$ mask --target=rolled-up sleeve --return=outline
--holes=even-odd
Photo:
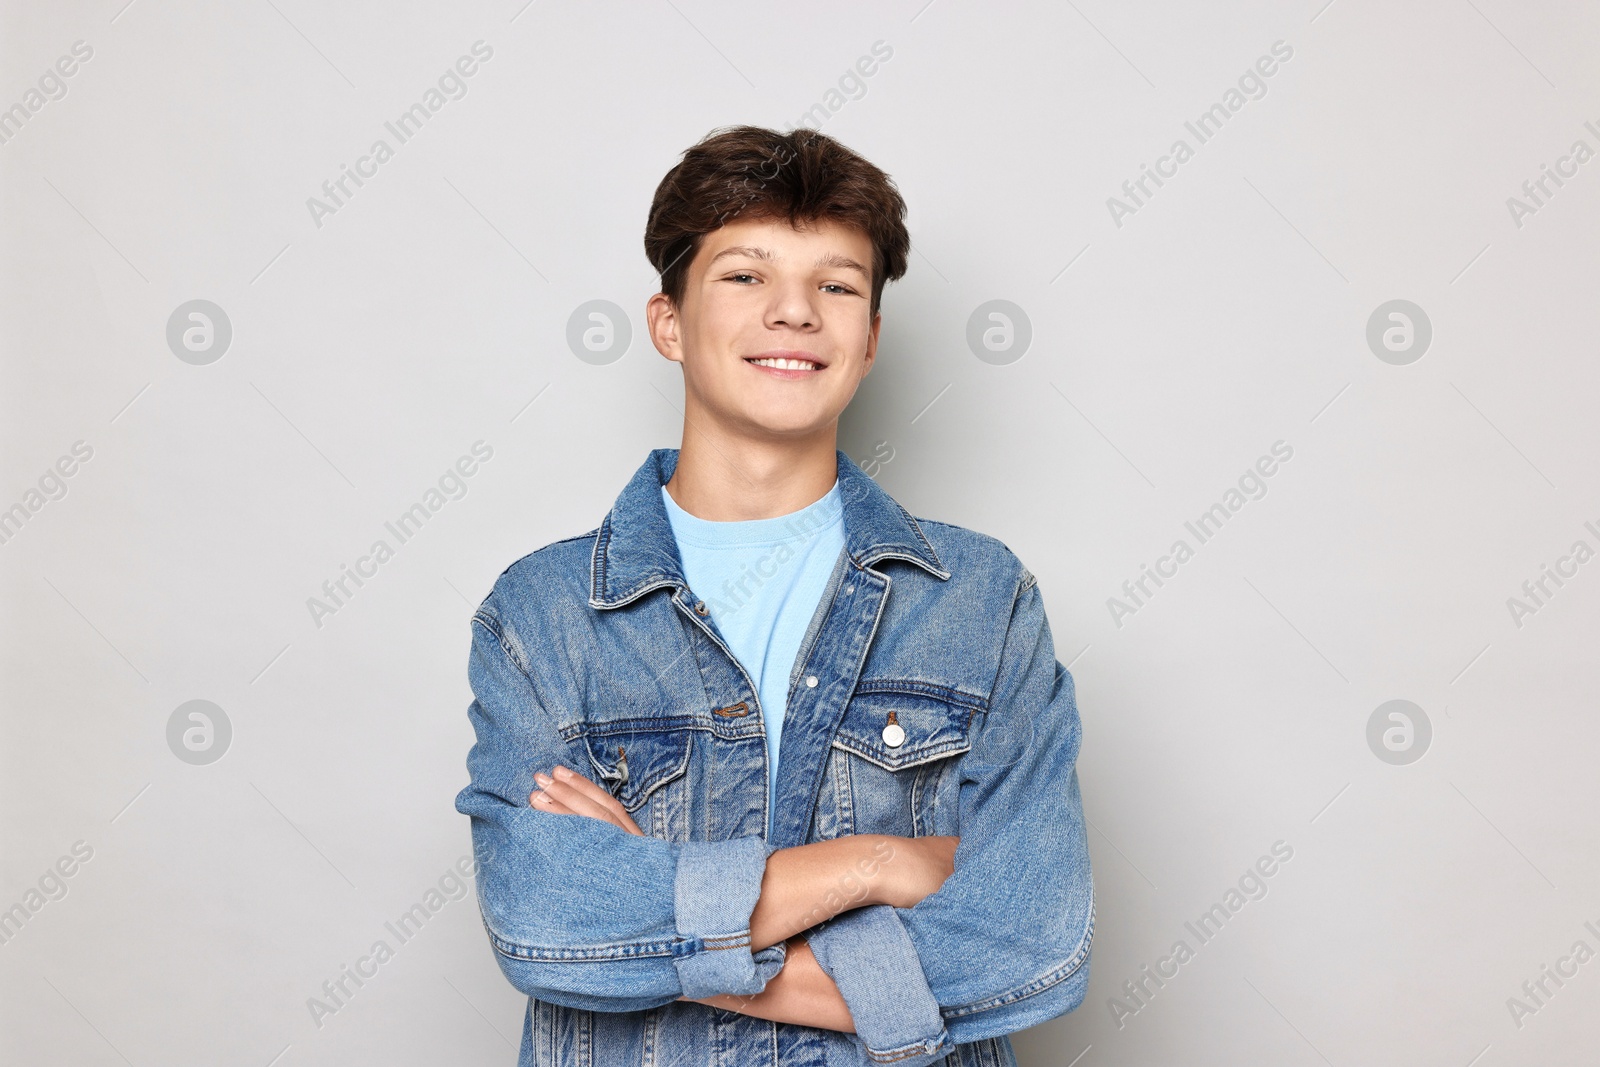
[[[674,843],[630,833],[601,819],[539,811],[529,805],[534,771],[562,763],[584,772],[521,663],[515,658],[491,596],[473,617],[469,679],[474,697],[468,712],[477,737],[467,759],[471,781],[456,797],[456,809],[469,817],[477,866],[477,893],[483,920],[502,972],[515,988],[537,999],[579,1009],[621,1012],[657,1007],[681,997],[760,993],[784,964],[784,942],[752,952],[749,928],[771,847],[760,837]]]
[[[870,1060],[919,1067],[949,1052],[951,1046],[1024,1030],[1070,1011],[1082,1004],[1087,988],[1094,921],[1093,890],[1076,762],[1082,736],[1071,673],[1057,661],[1041,595],[1032,575],[1023,569],[989,705],[960,764],[959,836],[954,872],[938,890],[909,909],[876,904],[844,913],[813,930],[807,939],[814,955],[834,979],[855,1020],[857,1041]]]
[[[806,938],[818,965],[833,979],[855,1022],[854,1042],[872,1061],[920,1067],[947,1054],[952,1046],[940,1009],[922,969],[918,953],[895,909],[882,904],[852,910],[822,924]]]

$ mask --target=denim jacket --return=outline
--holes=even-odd
[[[1076,766],[1081,730],[1071,674],[1058,662],[1036,579],[1001,541],[965,528],[912,517],[841,451],[836,453],[847,541],[804,638],[791,677],[770,839],[764,719],[754,683],[725,645],[702,599],[687,587],[659,487],[673,475],[678,449],[653,449],[598,528],[532,552],[503,571],[472,620],[469,781],[455,804],[471,821],[481,915],[500,969],[528,998],[518,1067],[736,1064],[740,1067],[1015,1065],[1008,1035],[1074,1010],[1085,997],[1094,920],[1093,890]],[[863,884],[843,875],[835,903],[850,909],[809,929],[808,945],[851,1009],[856,1033],[780,1023],[677,998],[759,993],[784,964],[785,942],[752,952],[749,925],[768,855],[781,848],[861,833],[960,836],[953,875],[913,908],[861,904]],[[646,836],[595,819],[537,811],[529,803],[534,773],[559,763],[576,769],[613,792]]]

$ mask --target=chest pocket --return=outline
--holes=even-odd
[[[818,836],[834,836],[845,833],[878,833],[902,836],[925,836],[949,825],[957,810],[953,802],[958,776],[947,773],[971,747],[972,722],[986,701],[942,686],[912,680],[862,680],[841,718],[834,737],[823,802],[818,811]]]
[[[592,722],[579,727],[596,775],[595,780],[615,796],[630,814],[637,812],[654,793],[685,775],[690,757],[690,736],[686,721],[675,728],[671,719],[632,720]]]

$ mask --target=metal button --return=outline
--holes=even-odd
[[[885,744],[892,748],[900,746],[906,739],[905,730],[896,722],[891,722],[883,728],[882,737]]]
[[[818,677],[814,675],[810,675],[805,678],[805,683],[808,688],[815,688],[819,683]]]
[[[704,601],[697,601],[694,606],[696,613],[702,616],[708,615],[709,611]]]
[[[853,590],[853,585],[847,583],[843,588],[843,594],[850,594]]]

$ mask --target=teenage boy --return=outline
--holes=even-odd
[[[876,358],[884,283],[904,275],[909,247],[903,199],[883,171],[823,134],[741,127],[715,132],[687,151],[656,189],[644,243],[662,284],[645,309],[654,346],[683,369],[686,408],[680,449],[653,449],[597,528],[539,549],[506,569],[472,619],[470,781],[455,803],[472,820],[481,913],[502,973],[527,996],[520,1065],[736,1064],[740,1067],[1016,1064],[1007,1035],[1074,1010],[1085,996],[1095,908],[1075,761],[1082,735],[1071,676],[1057,660],[1035,576],[996,538],[909,514],[837,447],[838,420]]]

